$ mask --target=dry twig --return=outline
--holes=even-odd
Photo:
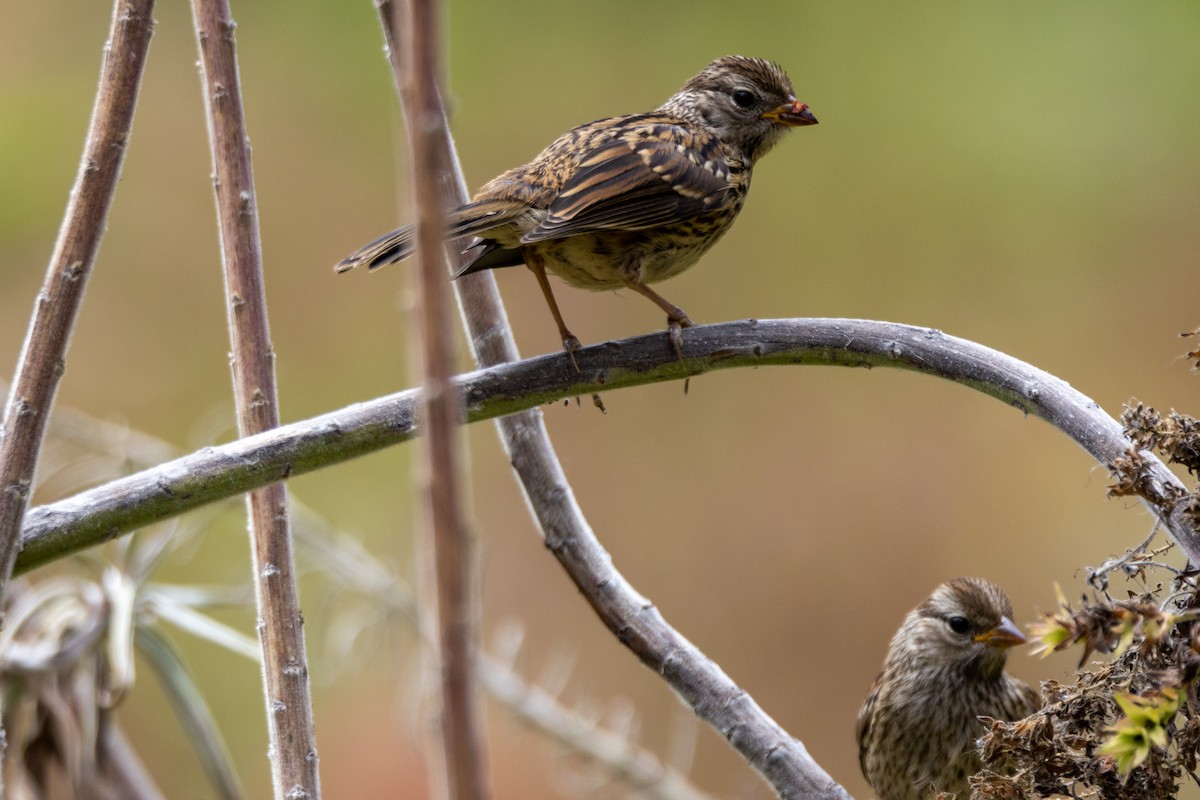
[[[439,31],[437,21],[439,10],[436,0],[408,0],[404,22],[384,17],[394,68],[401,65],[399,85],[407,118],[414,206],[418,210],[415,230],[418,296],[416,323],[423,375],[421,416],[424,421],[422,443],[425,517],[422,540],[428,567],[421,571],[433,585],[424,591],[426,613],[432,618],[434,670],[440,692],[438,723],[441,758],[430,760],[431,783],[452,800],[481,800],[489,796],[482,715],[477,696],[478,583],[463,501],[459,428],[463,422],[462,398],[454,380],[454,347],[443,243],[445,220],[439,186],[444,172],[437,147],[441,118],[437,87]]]
[[[199,44],[202,78],[214,167],[216,199],[233,355],[232,368],[239,432],[243,437],[274,428],[279,424],[273,350],[270,343],[254,187],[234,41],[234,26],[226,0],[193,0],[193,14]],[[286,489],[282,483],[274,483],[252,491],[248,497],[254,583],[260,620],[259,635],[263,653],[263,676],[275,797],[319,799],[320,786],[304,639],[288,523]]]
[[[135,105],[153,27],[153,0],[116,0],[94,107],[80,167],[41,291],[36,301],[0,428],[0,602],[17,557],[20,529],[34,481],[35,468],[58,383],[64,371],[68,343],[105,226],[129,138]]]

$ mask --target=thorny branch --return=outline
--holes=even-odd
[[[22,521],[34,482],[35,468],[58,383],[65,369],[68,343],[105,227],[130,135],[136,102],[153,27],[153,0],[116,0],[95,103],[80,167],[41,290],[37,298],[0,427],[0,602],[17,558]]]
[[[273,352],[270,340],[255,191],[235,47],[234,27],[227,0],[193,0],[193,15],[199,45],[202,82],[214,168],[214,183],[233,357],[231,362],[239,435],[246,436],[278,427],[279,419]],[[270,744],[269,749],[275,798],[318,800],[321,794],[307,660],[291,544],[285,484],[275,482],[248,493],[248,512],[256,602],[261,622],[258,629],[263,655],[263,678]]]

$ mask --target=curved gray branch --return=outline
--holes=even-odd
[[[781,364],[815,364],[857,367],[898,367],[936,376],[974,388],[1045,420],[1078,443],[1106,468],[1135,448],[1118,423],[1090,399],[1056,377],[998,351],[930,329],[885,322],[838,319],[795,319],[727,322],[685,330],[683,361],[677,360],[664,335],[652,334],[587,347],[575,352],[582,372],[576,374],[563,354],[541,356],[460,376],[470,422],[492,419],[563,398],[694,376],[716,369]],[[28,512],[16,571],[23,572],[133,530],[247,491],[407,441],[414,436],[418,392],[407,390],[197,452]],[[1200,563],[1200,538],[1174,500],[1187,489],[1153,454],[1142,453],[1147,465],[1142,497],[1193,563]]]

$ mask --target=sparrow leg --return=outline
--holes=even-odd
[[[544,263],[540,257],[532,253],[527,249],[525,253],[525,260],[528,267],[534,274],[558,328],[563,346],[576,372],[580,371],[573,352],[581,346],[580,342],[569,330],[566,326],[553,294],[546,272]]]
[[[668,334],[669,340],[679,359],[683,361],[681,328],[692,327],[693,323],[682,309],[671,303],[644,283],[631,278],[625,278],[624,282],[627,287],[648,298],[666,312],[667,316]]]

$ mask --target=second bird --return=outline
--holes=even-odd
[[[531,162],[503,173],[482,187],[471,202],[449,213],[447,237],[480,237],[468,250],[469,259],[454,277],[494,268],[526,264],[536,276],[569,355],[580,345],[564,323],[546,276],[549,271],[576,287],[599,290],[627,287],[652,300],[666,313],[672,345],[681,350],[680,328],[692,325],[686,313],[649,287],[692,266],[728,229],[744,204],[753,166],[790,128],[818,123],[806,105],[796,99],[789,78],[779,65],[757,58],[730,56],[715,60],[654,112],[603,119],[574,128],[554,141]],[[409,257],[413,249],[413,228],[405,227],[381,237],[336,265],[339,272],[364,264],[372,269]]]
[[[976,742],[986,731],[981,715],[1012,722],[1032,714],[1040,705],[1040,692],[1004,672],[1008,649],[1027,641],[1014,622],[1010,600],[1000,587],[984,579],[965,577],[945,582],[907,616],[890,644],[883,668],[858,716],[857,733],[862,771],[881,800],[930,800],[935,789],[968,800],[970,794],[969,777],[982,769]]]

